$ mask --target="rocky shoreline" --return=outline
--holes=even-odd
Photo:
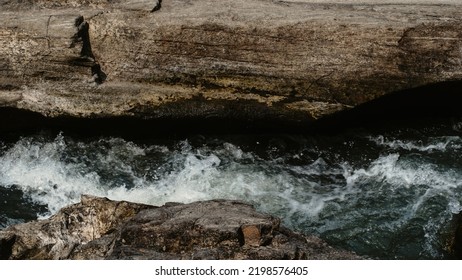
[[[334,249],[319,238],[296,233],[282,226],[278,218],[257,212],[252,206],[238,201],[217,200],[189,203],[191,204],[168,203],[161,207],[152,206],[89,196],[82,196],[81,202],[64,208],[50,218],[12,226],[0,232],[0,259],[84,259],[88,260],[105,259],[125,259],[129,260],[152,259],[316,259],[361,259],[356,254],[339,249]]]
[[[115,1],[103,0],[73,1],[44,0],[34,1],[0,0],[0,105],[0,133],[34,130],[44,127],[60,130],[71,128],[75,131],[100,133],[107,127],[143,129],[164,127],[166,132],[177,126],[196,129],[205,123],[215,123],[217,127],[253,130],[257,128],[303,130],[308,125],[354,108],[361,111],[361,106],[384,98],[391,107],[383,107],[379,102],[367,110],[386,119],[404,106],[420,108],[422,99],[431,112],[440,101],[440,111],[453,113],[460,102],[462,15],[462,4],[457,1],[337,1],[319,0],[279,1],[266,0],[182,1]],[[277,218],[257,213],[250,205],[229,201],[214,201],[156,207],[83,196],[82,202],[65,208],[49,219],[14,226],[0,232],[0,259],[357,259],[355,254],[331,248],[318,238],[300,235],[282,227]],[[460,248],[460,241],[450,241],[452,248]],[[325,127],[333,125],[328,120],[320,124]],[[393,98],[404,95],[406,100]]]

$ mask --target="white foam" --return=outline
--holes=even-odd
[[[402,226],[419,215],[428,201],[436,196],[444,196],[449,202],[448,208],[452,213],[462,210],[459,194],[462,187],[462,175],[451,169],[442,169],[428,162],[411,160],[396,152],[382,155],[360,169],[349,162],[329,163],[321,157],[301,166],[291,166],[280,160],[265,160],[230,143],[210,148],[206,146],[195,148],[186,141],[179,143],[175,148],[153,145],[145,147],[117,138],[103,139],[92,143],[76,142],[60,135],[51,141],[29,138],[24,138],[5,150],[0,157],[0,185],[7,186],[17,185],[32,201],[49,206],[50,213],[54,213],[64,206],[77,202],[82,194],[106,196],[112,199],[159,205],[169,202],[188,202],[218,198],[243,200],[257,205],[259,210],[283,217],[286,225],[299,229],[308,227],[314,223],[318,223],[317,233],[355,227],[355,235],[363,227],[375,230],[381,228],[391,231]],[[401,192],[416,194],[400,209],[383,209],[367,210],[358,205],[380,195],[393,199]],[[391,216],[397,211],[401,211],[400,217],[385,224],[372,225],[367,219],[368,214],[365,210]],[[114,177],[122,176],[123,180],[105,178],[104,172]],[[428,225],[428,233],[433,234],[434,227]],[[364,219],[358,226],[355,219]],[[141,167],[137,166],[139,161],[144,161]],[[402,144],[394,144],[401,149]]]
[[[53,142],[43,143],[35,142],[30,139],[23,139],[15,144],[15,145],[4,153],[0,159],[0,185],[7,186],[15,185],[36,202],[42,204],[48,205],[49,209],[52,213],[69,204],[77,202],[80,198],[80,194],[85,193],[96,195],[103,195],[104,193],[101,189],[97,188],[99,178],[97,174],[90,172],[81,174],[77,165],[63,163],[59,160],[60,154],[66,146],[62,136],[58,136]]]
[[[448,205],[448,207],[451,213],[454,214],[458,214],[462,212],[462,206],[460,202],[455,199],[451,199]]]
[[[377,160],[373,161],[367,169],[359,169],[346,176],[347,184],[352,185],[360,183],[361,180],[365,180],[384,181],[396,188],[403,187],[410,187],[413,185],[424,185],[428,186],[432,189],[443,190],[449,191],[462,185],[462,179],[460,175],[451,170],[443,171],[439,171],[436,165],[429,163],[412,162],[404,160],[400,160],[400,154],[396,153],[395,153],[379,157]]]
[[[410,151],[414,150],[424,152],[440,151],[444,151],[450,146],[455,146],[456,148],[460,148],[461,142],[461,138],[457,136],[449,136],[430,138],[430,141],[424,142],[419,140],[415,141],[407,140],[409,141],[397,140],[390,140],[381,135],[380,136],[370,137],[369,136],[369,140],[375,143],[376,145],[390,148],[394,150],[398,150],[401,149]]]
[[[451,217],[451,213],[457,213],[461,211],[460,200],[460,193],[462,186],[462,176],[451,169],[442,170],[433,164],[410,161],[401,158],[399,154],[395,153],[379,157],[376,161],[372,162],[368,168],[355,170],[346,177],[347,184],[352,185],[353,188],[363,188],[368,189],[362,196],[366,199],[368,191],[371,196],[386,194],[390,203],[402,199],[403,193],[413,193],[413,197],[408,199],[407,205],[402,205],[401,210],[393,209],[382,209],[382,213],[399,211],[398,217],[383,224],[393,231],[399,231],[414,220],[418,219],[426,222],[423,226],[425,242],[422,246],[422,254],[436,258],[441,257],[439,250],[439,243],[438,234],[442,227]],[[447,201],[447,206],[434,204],[434,199],[441,199]],[[434,206],[440,208],[435,214]],[[373,186],[377,189],[369,189]]]

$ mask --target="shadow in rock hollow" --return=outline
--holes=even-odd
[[[453,81],[433,84],[390,94],[358,106],[350,110],[340,112],[316,121],[304,118],[300,115],[281,116],[267,108],[261,108],[253,104],[238,104],[232,103],[220,104],[216,107],[227,109],[212,116],[199,116],[172,117],[167,114],[163,117],[145,117],[141,111],[138,117],[94,117],[82,118],[67,116],[52,118],[45,117],[41,114],[20,109],[4,107],[0,109],[0,131],[2,139],[11,135],[35,133],[42,130],[61,131],[77,136],[102,136],[107,135],[134,138],[176,136],[196,134],[216,134],[295,133],[300,134],[323,133],[341,133],[347,130],[357,128],[378,129],[385,130],[389,127],[402,127],[420,125],[429,126],[434,119],[458,119],[462,117],[462,81]],[[176,107],[182,108],[182,103]],[[188,104],[193,107],[197,105]]]
[[[360,105],[350,110],[344,111],[321,119],[314,124],[313,128],[318,131],[322,131],[330,133],[335,132],[340,132],[346,129],[361,127],[365,127],[371,129],[379,128],[384,129],[391,126],[395,127],[413,125],[429,125],[433,120],[440,119],[457,119],[462,117],[462,81],[451,81],[449,82],[442,82],[405,90],[389,94],[369,102]]]

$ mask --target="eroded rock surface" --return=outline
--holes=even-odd
[[[356,255],[345,251],[332,248],[317,237],[308,237],[291,231],[281,226],[278,218],[259,213],[250,205],[235,201],[216,200],[183,204],[171,203],[158,207],[125,202],[111,201],[107,199],[88,196],[83,196],[81,203],[64,208],[55,215],[48,219],[13,226],[0,232],[0,258],[5,259],[358,259]]]
[[[319,0],[280,1],[268,0],[205,0],[189,1],[177,0],[153,1],[149,0],[117,1],[100,0],[78,1],[45,0],[33,1],[3,0],[0,4],[0,106],[31,110],[47,116],[104,117],[125,116],[149,119],[176,118],[233,118],[237,116],[250,121],[257,119],[281,119],[294,121],[311,121],[397,91],[434,83],[461,79],[462,2],[445,0],[341,1]],[[69,48],[76,32],[75,20],[82,15],[88,24],[93,58],[82,59],[80,47]]]

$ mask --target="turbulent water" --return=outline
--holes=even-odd
[[[46,217],[56,212],[62,207],[79,201],[81,194],[103,195],[113,199],[161,205],[168,201],[188,202],[218,198],[245,200],[255,205],[258,209],[281,217],[286,226],[302,232],[319,235],[330,243],[373,258],[397,259],[434,259],[445,258],[442,236],[453,214],[461,211],[462,193],[462,136],[460,123],[448,121],[417,128],[398,128],[380,132],[362,131],[346,132],[340,135],[257,135],[193,136],[180,139],[156,139],[130,140],[114,137],[79,139],[68,136],[64,133],[56,134],[45,133],[21,137],[17,140],[0,142],[0,228],[39,217]]]

